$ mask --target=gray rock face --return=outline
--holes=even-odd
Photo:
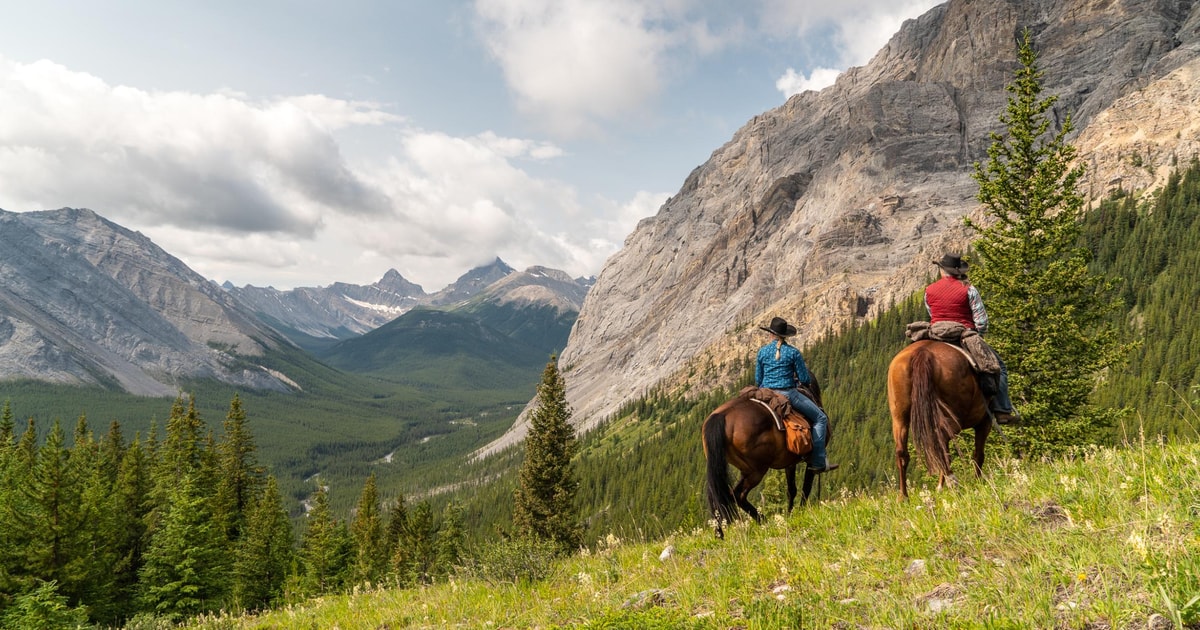
[[[253,365],[253,358],[281,342],[278,335],[241,309],[227,294],[140,235],[120,227],[87,210],[64,209],[53,211],[22,213],[0,212],[0,364],[0,378],[29,378],[69,384],[105,384],[143,395],[171,395],[178,392],[176,382],[181,378],[206,377],[255,388],[287,389],[286,378]]]
[[[1200,3],[1194,1],[1126,0],[952,0],[907,23],[866,66],[848,70],[829,89],[795,95],[783,105],[753,118],[691,175],[654,217],[643,220],[606,265],[586,299],[560,362],[578,429],[588,429],[651,386],[689,384],[705,390],[731,378],[762,339],[756,328],[778,314],[799,326],[802,344],[855,318],[870,317],[921,287],[944,249],[962,250],[970,240],[961,218],[979,212],[972,164],[984,160],[1007,99],[1005,86],[1014,76],[1018,35],[1029,28],[1044,72],[1044,94],[1060,97],[1052,113],[1059,122],[1069,113],[1078,131],[1072,140],[1089,166],[1089,193],[1099,198],[1115,185],[1144,186],[1160,180],[1174,157],[1185,160],[1197,151],[1200,63]],[[490,453],[524,436],[524,417],[511,432],[480,453]],[[1131,149],[1153,164],[1130,167]]]

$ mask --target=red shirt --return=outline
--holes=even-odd
[[[942,321],[952,321],[960,323],[970,329],[975,329],[976,327],[968,293],[968,286],[955,278],[946,276],[927,286],[925,290],[925,301],[930,313],[931,323]]]

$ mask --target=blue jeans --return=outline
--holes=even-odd
[[[993,413],[1008,413],[1010,414],[1014,412],[1013,405],[1010,398],[1008,384],[1008,374],[1005,363],[1001,360],[997,354],[1000,364],[1000,373],[998,381],[998,391],[991,399],[989,407]]]
[[[813,448],[808,460],[809,467],[821,469],[826,467],[826,443],[828,428],[828,419],[826,415],[812,400],[795,388],[773,390],[786,395],[794,408],[798,411],[810,422],[812,430]]]

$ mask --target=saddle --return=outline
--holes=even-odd
[[[976,373],[979,384],[984,396],[990,398],[999,392],[1000,362],[998,355],[983,339],[982,335],[958,322],[945,321],[934,323],[918,321],[906,325],[906,335],[911,341],[932,340],[949,344],[963,353]]]
[[[805,417],[793,409],[789,400],[786,395],[768,388],[761,388],[754,386],[747,386],[740,391],[739,395],[744,398],[767,408],[775,420],[777,429],[786,432],[788,450],[797,455],[807,455],[813,449],[811,430],[811,426]],[[800,390],[811,398],[811,394]]]
[[[996,376],[1000,371],[1000,362],[998,356],[977,331],[969,329],[961,323],[945,321],[932,324],[924,321],[909,323],[906,328],[906,336],[912,341],[930,339],[950,344],[964,351],[975,371]]]

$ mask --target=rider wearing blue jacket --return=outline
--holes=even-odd
[[[813,448],[808,460],[808,470],[817,474],[837,469],[838,464],[828,464],[825,447],[828,431],[828,419],[825,413],[807,396],[797,389],[798,384],[810,385],[812,380],[801,353],[798,349],[787,343],[786,338],[796,334],[797,329],[779,317],[774,317],[768,327],[759,328],[772,334],[773,339],[758,350],[756,361],[755,382],[757,386],[772,389],[786,395],[794,408],[808,420],[812,427]]]

